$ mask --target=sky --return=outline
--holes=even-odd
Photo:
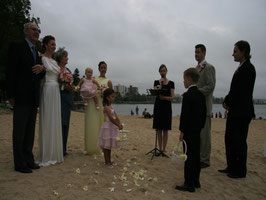
[[[240,40],[247,40],[250,44],[252,57],[251,61],[254,65],[257,73],[253,97],[266,99],[266,72],[265,68],[266,58],[266,0],[260,0],[151,0],[35,0],[31,0],[31,14],[35,17],[39,17],[41,21],[40,27],[42,31],[41,38],[47,35],[53,35],[56,39],[57,47],[65,47],[69,54],[69,61],[68,66],[73,72],[75,68],[79,69],[81,78],[84,74],[86,67],[91,67],[94,71],[94,75],[99,76],[98,63],[104,60],[107,64],[108,70],[106,75],[115,85],[119,84],[127,86],[139,87],[139,94],[146,94],[146,89],[152,88],[154,80],[158,80],[160,76],[158,71],[161,64],[165,64],[168,69],[167,78],[175,82],[175,94],[182,94],[185,90],[183,83],[183,73],[186,69],[197,65],[194,54],[196,44],[202,43],[207,47],[206,60],[216,68],[216,86],[214,92],[214,97],[224,97],[229,91],[232,76],[239,64],[234,61],[232,54],[235,43]]]

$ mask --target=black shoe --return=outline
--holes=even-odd
[[[231,172],[226,168],[226,169],[221,170],[223,169],[219,170],[217,171],[221,173],[226,173],[227,174]]]
[[[201,188],[201,184],[199,182],[193,185],[195,186],[193,187],[197,188]]]
[[[227,176],[231,178],[237,179],[238,178],[244,178],[247,176],[245,175],[240,175],[233,173],[228,173]]]
[[[178,190],[182,191],[195,192],[195,187],[193,186],[187,185],[185,184],[181,186],[176,186],[175,189]]]
[[[64,155],[62,156],[66,156],[70,154],[66,152],[62,154]]]
[[[31,169],[40,169],[40,166],[39,165],[34,163],[35,164],[29,165],[27,166]]]
[[[200,166],[201,168],[205,168],[210,167],[210,165],[202,162],[201,161]]]
[[[29,168],[23,167],[25,168],[15,168],[15,172],[16,171],[23,173],[32,173],[32,170]]]

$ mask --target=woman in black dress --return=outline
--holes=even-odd
[[[174,82],[167,79],[166,77],[167,71],[167,67],[163,64],[159,67],[159,72],[161,76],[161,80],[155,80],[154,83],[154,89],[163,89],[161,90],[161,94],[157,96],[155,101],[154,108],[153,128],[156,129],[157,135],[158,133],[158,138],[159,150],[163,152],[165,152],[166,147],[168,139],[168,130],[171,130],[172,122],[172,110],[171,101],[173,100],[174,96],[174,88],[175,90]]]

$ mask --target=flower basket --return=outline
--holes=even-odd
[[[177,145],[178,146],[175,146],[173,151],[172,152],[172,163],[180,166],[183,166],[185,161],[187,160],[187,156],[186,154],[187,150],[187,146],[185,141],[183,139],[182,143],[180,140]]]
[[[125,146],[127,143],[127,137],[126,133],[129,132],[125,130],[121,130],[120,129],[119,134],[116,138],[117,146],[120,147]]]

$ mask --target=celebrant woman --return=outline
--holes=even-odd
[[[174,88],[175,90],[174,82],[170,80],[168,80],[166,76],[167,72],[167,67],[163,64],[159,67],[159,72],[161,76],[161,79],[157,80],[154,81],[154,89],[159,89],[163,90],[164,93],[159,93],[159,94],[156,98],[154,106],[154,109],[153,128],[156,129],[156,134],[158,134],[158,140],[159,150],[163,153],[159,153],[155,156],[161,156],[159,155],[165,156],[164,152],[165,152],[168,139],[168,130],[171,130],[172,124],[172,110],[171,101],[173,100],[174,96]]]

